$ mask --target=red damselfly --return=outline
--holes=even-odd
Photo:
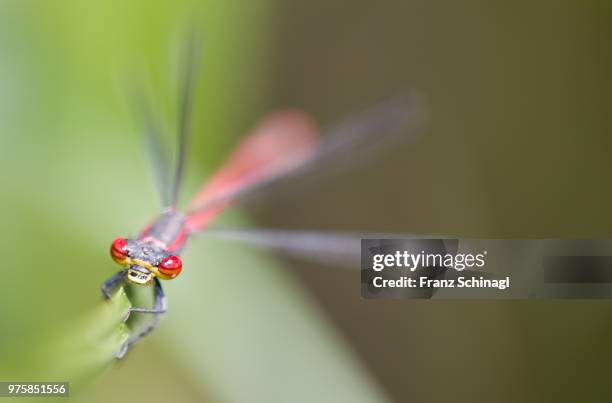
[[[153,315],[151,319],[141,330],[134,332],[117,353],[117,358],[123,357],[130,347],[156,327],[160,317],[167,309],[167,303],[160,280],[174,279],[181,273],[182,265],[179,255],[186,244],[196,233],[230,240],[237,240],[307,258],[333,262],[352,260],[358,267],[359,239],[363,237],[378,237],[372,234],[367,235],[310,231],[286,231],[255,229],[231,229],[213,228],[209,225],[227,208],[272,185],[296,179],[344,162],[350,162],[398,138],[414,138],[423,120],[423,107],[418,95],[407,95],[388,99],[361,113],[347,118],[320,135],[313,121],[304,113],[294,110],[277,112],[264,119],[238,146],[227,162],[208,179],[184,212],[176,207],[183,174],[189,133],[198,56],[198,47],[193,39],[187,47],[187,55],[180,90],[177,160],[172,178],[162,151],[159,128],[146,101],[138,104],[150,145],[164,209],[136,238],[116,238],[111,247],[111,257],[124,268],[102,284],[103,295],[109,299],[115,286],[126,283],[154,287],[154,306],[150,308],[132,307],[129,311]]]

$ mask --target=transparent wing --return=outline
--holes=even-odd
[[[152,111],[150,99],[146,94],[143,87],[136,88],[135,84],[131,84],[130,92],[128,95],[131,108],[135,116],[137,116],[149,154],[158,191],[162,207],[167,207],[170,203],[170,171],[167,156],[164,151],[162,136],[162,130],[158,120]]]
[[[199,233],[202,237],[206,237],[251,245],[306,261],[349,268],[355,270],[361,270],[361,239],[455,239],[456,237],[440,235],[423,235],[400,233],[369,233],[279,230],[265,229],[243,229],[209,228]],[[467,270],[458,271],[448,268],[438,268],[429,270],[422,274],[431,279],[456,279],[461,276],[475,276],[493,279],[500,276],[484,270]],[[435,288],[402,289],[403,297],[422,298],[433,298],[440,289]]]
[[[297,258],[322,263],[348,267],[356,269],[360,269],[361,253],[361,239],[425,238],[437,238],[437,236],[425,235],[390,233],[329,232],[323,231],[293,230],[255,229],[207,228],[199,233],[201,237],[206,237],[247,244],[263,248]]]
[[[196,83],[197,62],[199,58],[199,39],[193,30],[185,43],[186,44],[182,58],[184,64],[180,79],[178,115],[179,115],[176,166],[174,170],[174,175],[172,179],[169,162],[163,144],[162,137],[163,133],[157,116],[154,112],[145,85],[138,79],[131,81],[128,86],[128,95],[130,106],[141,123],[147,147],[149,151],[162,206],[166,207],[176,205],[184,169],[188,137],[190,130],[191,117],[193,100],[193,93]]]
[[[184,68],[180,81],[179,105],[178,140],[176,166],[173,184],[170,194],[170,205],[176,205],[184,172],[188,138],[191,126],[191,117],[193,106],[193,94],[196,84],[197,70],[200,53],[200,42],[196,32],[192,30],[186,44],[183,58]]]

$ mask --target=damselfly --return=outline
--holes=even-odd
[[[227,162],[205,182],[185,211],[180,211],[176,206],[183,175],[192,109],[198,53],[196,43],[192,40],[187,48],[185,70],[181,79],[179,113],[177,159],[174,175],[171,179],[161,148],[159,128],[147,104],[139,104],[146,134],[150,143],[164,210],[135,238],[116,238],[111,247],[111,257],[124,268],[101,285],[103,295],[110,299],[113,288],[125,282],[142,286],[153,286],[155,303],[152,308],[132,307],[129,311],[153,315],[151,319],[140,331],[134,332],[117,353],[117,358],[123,357],[130,347],[156,327],[160,317],[167,309],[167,302],[160,280],[174,279],[181,273],[182,265],[179,255],[188,240],[198,233],[219,238],[241,241],[312,259],[321,259],[332,263],[358,256],[359,239],[365,235],[308,231],[288,231],[210,228],[210,224],[228,207],[271,185],[309,175],[345,161],[354,160],[395,139],[405,136],[413,137],[422,122],[423,112],[418,96],[410,95],[389,99],[362,113],[346,119],[320,136],[313,121],[304,113],[293,110],[274,113],[263,120],[238,146]]]

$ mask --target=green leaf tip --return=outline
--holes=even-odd
[[[127,340],[130,334],[129,329],[124,322],[128,315],[131,303],[122,286],[109,300],[103,301],[93,309],[75,321],[57,330],[50,338],[51,342],[45,347],[39,356],[41,364],[40,369],[41,374],[45,376],[60,379],[68,379],[74,382],[85,379],[100,371],[114,361],[116,353]]]

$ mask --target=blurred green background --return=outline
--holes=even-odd
[[[292,189],[224,217],[229,222],[271,227],[457,234],[464,237],[609,238],[612,225],[609,152],[612,148],[609,113],[612,61],[609,44],[612,10],[609,2],[369,1],[103,1],[5,1],[0,2],[0,151],[2,287],[0,303],[0,380],[24,380],[33,377],[37,351],[69,323],[86,316],[100,301],[98,284],[118,269],[108,257],[108,245],[117,236],[135,234],[157,211],[157,202],[137,123],[127,108],[125,89],[130,77],[146,75],[153,84],[157,106],[171,131],[176,101],[176,46],[182,27],[193,20],[206,35],[185,196],[224,159],[238,139],[266,112],[289,105],[303,108],[325,124],[388,93],[415,87],[428,98],[431,116],[427,136],[352,171],[306,187],[303,192]],[[107,366],[86,382],[74,382],[71,401],[374,402],[512,402],[609,401],[612,394],[606,384],[612,366],[607,342],[612,334],[612,305],[607,301],[367,301],[359,297],[359,273],[273,257],[241,246],[197,240],[186,250],[184,274],[166,286],[171,308],[160,329],[136,347],[122,363]]]

